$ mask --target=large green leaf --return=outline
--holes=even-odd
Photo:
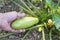
[[[1,3],[3,1],[1,0],[0,0]]]
[[[58,8],[58,6],[51,0],[46,0],[46,3],[49,8],[53,10]]]
[[[53,18],[54,22],[55,20],[55,25],[56,29],[59,29],[60,27],[60,15],[59,14],[55,14]]]

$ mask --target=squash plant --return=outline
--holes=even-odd
[[[57,4],[60,4],[58,3],[56,4],[56,3],[53,2],[53,0],[44,0],[44,1],[38,0],[38,1],[37,0],[26,0],[27,2],[24,1],[24,0],[18,0],[18,3],[15,0],[11,0],[12,3],[14,3],[15,5],[18,6],[20,10],[23,10],[27,14],[31,15],[32,17],[35,17],[39,19],[39,22],[37,24],[31,27],[26,29],[27,30],[29,31],[26,33],[26,35],[21,39],[24,40],[24,38],[27,36],[28,33],[30,32],[32,29],[34,29],[34,28],[38,28],[39,32],[42,32],[42,40],[45,40],[45,32],[44,32],[44,29],[48,29],[49,30],[49,37],[50,39],[49,40],[52,40],[52,37],[51,36],[52,36],[52,31],[56,30],[56,29],[60,31],[60,25],[59,24],[60,24],[60,18],[59,15],[60,15],[59,12],[58,12],[59,10],[58,10],[59,9],[59,5],[57,5]],[[37,6],[33,4],[35,2],[37,1],[38,3],[37,2],[38,6]],[[53,25],[49,25],[49,24],[53,24]],[[57,1],[60,2],[60,0]],[[47,7],[45,8],[45,6]],[[31,1],[33,1],[31,2]],[[41,6],[43,6],[41,7]],[[33,2],[33,3],[32,2]],[[20,4],[19,3],[20,3]],[[30,8],[31,7],[31,8]]]
[[[31,0],[32,2],[30,2],[30,0],[27,0],[27,3],[24,2],[23,0],[18,0],[21,3],[21,5],[19,3],[17,3],[15,1],[11,0],[14,4],[17,5],[20,9],[23,9],[23,11],[25,11],[27,14],[30,14],[32,17],[37,17],[39,19],[39,25],[43,24],[43,26],[39,26],[37,25],[38,27],[37,28],[39,28],[39,31],[40,29],[43,29],[41,30],[42,31],[42,38],[43,38],[43,40],[45,40],[45,33],[44,33],[44,29],[46,29],[44,28],[44,25],[45,27],[49,28],[48,26],[50,26],[47,24],[47,21],[51,22],[51,21],[49,21],[50,18],[52,21],[53,24],[55,22],[55,24],[52,25],[50,28],[50,32],[49,32],[50,40],[52,40],[52,37],[51,36],[53,35],[51,34],[53,28],[52,27],[53,27],[53,25],[55,25],[56,29],[59,29],[60,28],[60,25],[59,25],[60,22],[59,21],[60,19],[55,14],[58,14],[57,10],[59,6],[56,4],[52,0],[45,0],[45,4],[43,4],[43,1],[42,2],[39,0],[38,2],[41,2],[43,4],[43,8],[41,8],[40,6],[42,6],[42,5],[39,6],[39,8],[41,8],[41,9],[38,9],[37,6],[34,5],[32,2],[36,2],[36,0]],[[33,26],[34,27],[28,28],[28,31],[30,29],[36,28],[36,27]],[[44,5],[46,5],[47,6],[47,8],[44,7]],[[23,4],[24,6],[22,6]],[[29,6],[31,6],[31,8]],[[31,9],[31,8],[33,8]],[[40,28],[40,27],[42,27]],[[45,23],[45,24],[44,24]],[[47,26],[46,26],[47,25]],[[55,30],[55,29],[54,30]]]

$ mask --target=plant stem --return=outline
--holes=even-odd
[[[50,40],[52,40],[52,30],[50,30],[49,34]]]
[[[19,1],[30,11],[33,15],[35,13],[28,7],[24,1],[20,0]]]
[[[40,1],[41,5],[41,9],[43,9],[43,1],[42,0]]]
[[[60,0],[58,0],[58,5],[59,7]]]
[[[15,2],[16,1],[11,0],[15,5],[22,9],[26,12],[33,16],[34,17],[39,17],[37,16],[31,11],[27,9]]]
[[[0,36],[0,40],[1,39],[10,35],[15,34],[17,33],[7,33],[7,34]]]
[[[24,40],[26,36],[30,33],[31,30],[29,30],[21,40]]]
[[[28,0],[27,0],[28,2],[33,8],[37,13],[37,14],[41,15],[40,11],[38,10],[36,6],[35,6]]]
[[[31,30],[35,28],[41,27],[42,26],[46,26],[43,24],[39,24],[41,25],[37,25],[27,29],[27,30]]]
[[[19,0],[27,9],[31,11],[31,9],[27,6],[25,2],[21,0]]]
[[[42,35],[42,40],[45,40],[45,37],[44,28],[43,26]]]
[[[21,40],[24,40],[27,35],[29,34],[32,29],[42,26],[44,26],[44,24],[39,24],[41,25],[37,25],[26,30],[29,30]]]
[[[44,24],[39,24],[41,25],[37,25],[33,27],[26,29],[29,30],[21,40],[24,40],[27,35],[29,34],[32,29],[37,28],[41,26],[44,26]]]

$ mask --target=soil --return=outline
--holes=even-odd
[[[0,2],[0,13],[3,13],[13,11],[19,11],[19,8],[16,6],[11,2],[7,0],[2,0],[2,2]],[[27,36],[24,40],[42,40],[42,36],[41,32],[38,32],[37,29],[33,29]],[[21,40],[21,38],[26,34],[24,33],[16,33],[18,34],[14,34],[1,39],[0,40]],[[53,33],[53,37],[52,35],[53,39],[54,40],[60,40],[60,37],[56,36],[57,34],[58,33]],[[11,32],[7,32],[0,29],[0,36],[6,34]],[[49,37],[47,31],[45,31],[46,39],[47,40],[49,40]]]

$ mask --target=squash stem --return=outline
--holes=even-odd
[[[59,7],[60,0],[58,0],[58,5]]]
[[[20,0],[19,1],[31,12],[30,14],[34,14],[34,12],[28,7],[24,1]],[[36,15],[35,14],[35,16],[36,16]]]
[[[24,40],[26,36],[30,33],[31,30],[29,30],[21,40]]]
[[[52,30],[50,30],[49,34],[50,40],[52,40]]]
[[[40,11],[38,10],[36,6],[35,6],[28,0],[27,0],[28,2],[38,14],[41,15]]]
[[[27,29],[25,30],[31,30],[35,28],[37,28],[41,26],[46,26],[43,24],[39,24],[41,25],[37,25]]]
[[[44,28],[43,26],[42,35],[42,40],[45,40],[45,37]]]
[[[19,4],[12,0],[10,1],[15,4],[15,5],[19,7],[19,9],[22,9],[26,12],[34,17],[38,17],[37,18],[39,17],[33,13],[33,11],[25,8]]]
[[[9,36],[13,34],[17,34],[15,33],[7,33],[7,34],[0,36],[0,40],[1,39],[5,37]]]

